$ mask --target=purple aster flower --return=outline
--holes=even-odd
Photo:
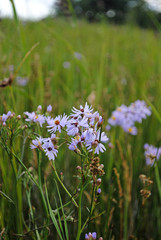
[[[75,151],[76,153],[80,153],[80,151],[77,146],[77,142],[73,140],[69,146],[68,148],[72,151]]]
[[[31,142],[30,147],[31,149],[40,148],[43,142],[43,138],[42,137],[38,137],[34,140],[32,140],[32,144]]]
[[[71,63],[67,61],[66,60],[63,64],[63,66],[65,69],[69,69],[71,67]]]
[[[26,121],[31,122],[31,121],[35,123],[38,122],[42,128],[42,124],[45,123],[45,117],[42,115],[38,114],[38,116],[35,112],[29,113],[30,112],[25,112],[23,113],[29,117],[25,119]]]
[[[53,124],[54,123],[54,119],[50,116],[49,116],[45,118],[47,123],[49,126]]]
[[[18,77],[20,76],[16,77],[16,83],[21,86],[26,86],[29,80],[27,77]]]
[[[84,108],[81,104],[80,107],[80,109],[76,109],[74,106],[72,110],[73,113],[70,115],[74,117],[82,116],[86,115],[86,116],[91,113],[93,112],[92,106],[89,107],[89,105],[87,103],[86,101],[85,106]]]
[[[153,166],[155,161],[156,161],[157,159],[158,161],[161,156],[161,147],[158,148],[152,145],[150,145],[146,143],[144,146],[144,150],[145,150],[144,154],[146,159],[146,164],[152,166]]]
[[[39,114],[40,115],[36,116],[36,120],[34,120],[34,121],[39,123],[42,128],[42,124],[45,123],[45,117],[44,116]]]
[[[100,131],[99,129],[97,133],[94,133],[93,138],[90,144],[88,142],[87,147],[87,148],[89,152],[92,151],[93,147],[95,150],[95,154],[99,154],[99,152],[102,152],[103,153],[106,149],[104,145],[101,143],[105,143],[109,140],[104,132],[101,133],[101,135],[100,135]]]
[[[96,232],[93,232],[92,234],[92,238],[95,239],[96,239],[97,235]]]
[[[137,128],[135,126],[131,126],[127,127],[129,126],[124,126],[123,128],[125,132],[127,132],[131,134],[132,135],[137,135]]]
[[[56,132],[58,130],[60,133],[61,131],[61,129],[66,126],[68,118],[65,114],[62,116],[58,115],[55,119],[50,118],[49,117],[47,121],[49,125],[49,126],[46,127],[48,128],[52,128],[47,131],[51,132]]]
[[[78,52],[74,52],[75,59],[76,58],[80,60],[82,59],[82,54]]]
[[[0,116],[0,122],[1,120],[4,124],[6,122],[8,118],[12,117],[13,115],[10,110],[9,112],[8,110],[7,114],[2,114],[4,115]]]
[[[85,240],[89,240],[89,237],[87,233],[85,235]]]
[[[35,121],[33,120],[37,117],[36,116],[35,112],[29,113],[30,112],[25,112],[23,113],[29,117],[24,120],[31,122],[29,121]]]
[[[82,118],[79,120],[80,119],[75,119],[73,118],[68,121],[67,126],[67,134],[70,135],[74,136],[79,133],[81,127],[82,128],[89,128],[88,121],[88,119],[84,117]]]
[[[108,123],[112,126],[121,126],[125,132],[127,132],[133,135],[136,135],[137,133],[137,129],[134,125],[136,121],[137,122],[141,123],[143,118],[144,120],[146,117],[151,115],[151,112],[150,107],[149,109],[144,101],[142,101],[138,100],[128,106],[123,105],[119,107],[114,111],[112,112],[112,116],[108,119]]]
[[[88,234],[86,232],[85,236],[85,240],[96,240],[97,236],[96,232],[91,233],[90,231]]]
[[[50,160],[55,160],[55,157],[57,157],[58,150],[56,149],[51,140],[49,141],[45,141],[45,142],[42,146],[44,150],[44,151],[46,154],[46,155],[49,159]]]
[[[101,188],[99,188],[98,187],[97,194],[101,194]]]
[[[92,144],[93,140],[94,141],[96,137],[96,132],[94,132],[93,128],[89,128],[89,129],[85,131],[83,135],[85,139],[86,144],[87,146]]]

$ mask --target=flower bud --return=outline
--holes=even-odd
[[[6,126],[6,122],[3,122],[2,126],[3,124],[4,128]]]
[[[78,166],[77,165],[76,170],[81,170],[81,168],[82,167]]]
[[[42,110],[42,106],[40,104],[37,108],[37,111],[41,111]]]
[[[20,120],[21,119],[21,115],[18,115],[17,118],[17,120]]]
[[[98,177],[97,182],[98,187],[100,185],[102,181],[101,178],[99,178]]]
[[[52,110],[52,107],[53,106],[49,105],[47,107],[47,111],[49,114]]]

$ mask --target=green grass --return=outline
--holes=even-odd
[[[4,88],[0,88],[0,113],[11,110],[21,115],[24,111],[34,111],[40,103],[44,110],[48,104],[52,104],[54,115],[65,113],[69,113],[72,106],[78,106],[88,101],[104,116],[105,124],[112,111],[121,104],[129,104],[138,99],[148,99],[155,107],[154,114],[138,126],[139,131],[137,136],[128,136],[118,128],[113,130],[108,134],[114,146],[114,150],[107,148],[107,152],[101,156],[101,160],[105,167],[106,174],[103,178],[101,203],[98,207],[99,211],[94,214],[106,211],[95,222],[90,225],[90,232],[95,230],[106,239],[132,239],[161,239],[160,229],[161,225],[160,188],[160,176],[161,165],[158,161],[158,171],[145,165],[143,145],[147,142],[157,146],[161,145],[161,126],[159,121],[161,112],[161,70],[160,66],[161,60],[161,33],[150,30],[142,30],[131,25],[119,26],[93,23],[89,24],[84,21],[74,23],[70,20],[50,19],[35,23],[25,23],[19,22],[19,29],[15,22],[6,19],[0,22],[0,79],[9,78],[9,65],[14,65],[15,71],[26,54],[36,43],[40,43],[30,53],[16,76],[28,77],[28,84],[23,87],[18,85],[15,78],[12,85]],[[20,234],[46,224],[43,203],[40,199],[41,195],[28,181],[21,178],[16,179],[19,169],[19,165],[15,158],[10,159],[4,151],[0,149],[0,188],[7,196],[0,195],[0,232],[5,228],[4,239],[14,239],[13,233]],[[41,164],[43,190],[48,189],[47,199],[50,200],[50,212],[56,227],[58,227],[51,210],[66,203],[69,199],[68,195],[63,193],[63,188],[57,195],[57,188],[54,182],[51,167],[47,161]],[[72,193],[74,192],[73,177],[75,173],[75,167],[81,163],[75,154],[71,154],[63,147],[56,160],[57,171],[64,173],[65,183]],[[19,154],[23,141],[27,142],[21,159],[28,168],[32,167],[33,174],[37,175],[38,166],[36,154],[32,155],[29,149],[29,141],[22,136],[22,140],[13,143],[14,150]],[[143,187],[139,179],[139,174],[145,174],[154,181],[151,189],[151,195],[142,207],[140,191]],[[29,239],[40,239],[44,237],[42,230],[38,230],[29,234]],[[123,194],[120,198],[118,180],[113,170],[114,166],[120,176],[120,182]],[[70,227],[69,234],[69,239],[73,239],[78,224],[74,223],[74,227]],[[82,54],[82,60],[74,58],[74,51]],[[63,64],[66,60],[71,64],[69,69],[64,69]],[[50,226],[51,233],[48,239],[53,239],[55,228]],[[84,201],[84,206],[89,197],[87,192]],[[65,234],[67,234],[67,226],[65,221]],[[94,96],[93,100],[89,97],[92,92]],[[122,200],[122,209],[118,206]],[[64,210],[70,214],[68,207]],[[68,226],[72,226],[72,222],[68,222]],[[47,189],[44,182],[47,181]],[[83,234],[81,239],[85,239]]]

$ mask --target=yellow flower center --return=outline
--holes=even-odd
[[[76,136],[74,137],[78,142],[80,140],[80,136]]]
[[[133,129],[132,128],[128,128],[128,132],[131,132],[129,133],[133,132]]]
[[[112,120],[116,120],[116,117],[114,116],[112,116]]]
[[[121,112],[123,110],[119,107],[118,106],[117,111]]]

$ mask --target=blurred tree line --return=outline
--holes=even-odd
[[[147,28],[147,27],[158,28],[158,26],[161,22],[161,13],[152,10],[147,3],[143,0],[57,0],[55,4],[56,14],[60,16],[70,16],[73,14],[79,18],[85,18],[89,21],[107,21],[119,24],[127,22],[135,23],[142,27]]]

